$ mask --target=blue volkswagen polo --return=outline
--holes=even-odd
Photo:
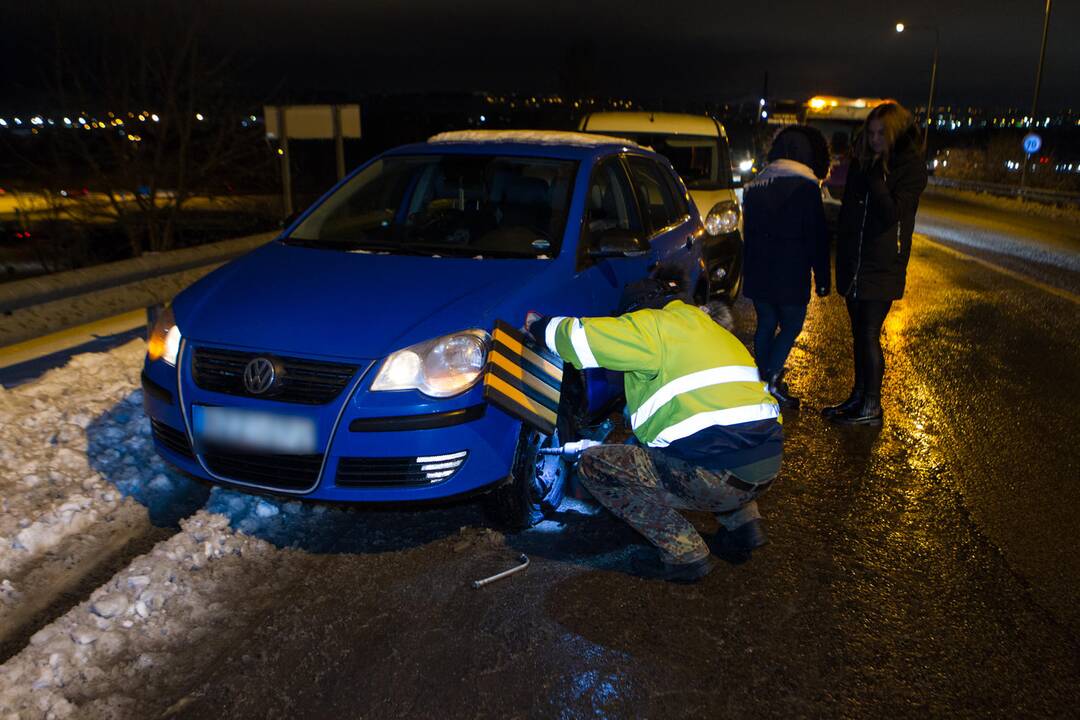
[[[485,492],[489,509],[502,524],[519,528],[535,522],[560,502],[568,468],[560,458],[536,451],[574,439],[602,420],[620,399],[621,377],[601,370],[565,373],[557,430],[544,436],[485,400],[481,381],[496,320],[521,327],[530,311],[562,315],[604,315],[615,311],[623,287],[661,264],[681,266],[692,279],[696,299],[709,297],[700,248],[703,228],[684,185],[665,158],[622,139],[563,132],[467,131],[447,133],[379,155],[338,184],[273,241],[214,271],[178,295],[152,329],[142,377],[144,400],[158,454],[181,470],[208,481],[238,488],[327,501],[401,503]]]

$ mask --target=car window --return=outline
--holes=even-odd
[[[616,158],[603,163],[595,169],[592,175],[586,199],[586,208],[584,220],[584,229],[587,236],[594,237],[607,230],[614,229],[633,230],[637,224],[634,220],[629,185],[621,164]]]
[[[685,213],[680,213],[672,191],[670,181],[665,177],[666,171],[660,168],[653,160],[639,157],[629,157],[628,164],[639,206],[647,221],[650,232],[654,233],[675,223],[682,218]]]
[[[285,239],[285,243],[354,251],[402,254],[455,255],[483,258],[498,257],[554,258],[559,252],[567,216],[570,193],[577,165],[574,161],[464,154],[385,157],[370,165],[330,196]]]

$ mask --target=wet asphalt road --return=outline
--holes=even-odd
[[[288,553],[281,567],[281,599],[218,656],[208,656],[177,681],[175,697],[148,699],[147,706],[171,717],[572,718],[627,717],[1075,717],[1080,703],[1080,534],[1080,455],[1074,433],[1080,405],[1080,317],[1076,303],[917,239],[905,297],[887,321],[886,424],[882,430],[835,428],[818,418],[817,409],[846,395],[850,379],[848,325],[840,297],[815,302],[791,362],[790,380],[807,407],[785,416],[786,444],[783,474],[762,502],[772,541],[745,564],[722,563],[702,584],[686,587],[639,579],[625,572],[638,537],[608,516],[567,511],[533,531],[509,537],[484,529],[476,508],[468,505],[415,512],[358,512],[352,554]],[[469,581],[512,566],[521,551],[534,561],[525,572],[477,592]],[[738,306],[741,336],[749,338],[753,311],[744,300]],[[716,529],[708,515],[691,515],[702,530]]]

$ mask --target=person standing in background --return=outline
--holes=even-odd
[[[820,132],[807,126],[793,125],[781,130],[774,139],[768,155],[769,163],[755,180],[744,189],[744,235],[745,241],[744,294],[753,301],[757,318],[757,327],[754,338],[755,359],[762,379],[783,408],[797,408],[800,400],[792,394],[783,379],[788,356],[803,326],[810,298],[811,270],[817,294],[823,298],[830,291],[830,259],[829,242],[820,186],[830,170],[830,158],[827,142]]]
[[[841,403],[822,409],[823,417],[842,424],[879,426],[884,421],[880,398],[885,362],[880,340],[882,327],[893,302],[903,297],[916,215],[920,197],[927,184],[927,172],[915,125],[911,113],[897,103],[888,102],[877,106],[870,113],[854,144],[854,155],[846,185],[839,219],[836,275],[838,292],[845,297],[852,330],[854,362],[854,385],[849,397]]]

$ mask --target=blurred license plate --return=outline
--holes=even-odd
[[[315,422],[310,418],[221,407],[193,405],[193,427],[195,436],[205,442],[230,448],[286,454],[310,454],[317,451]]]

